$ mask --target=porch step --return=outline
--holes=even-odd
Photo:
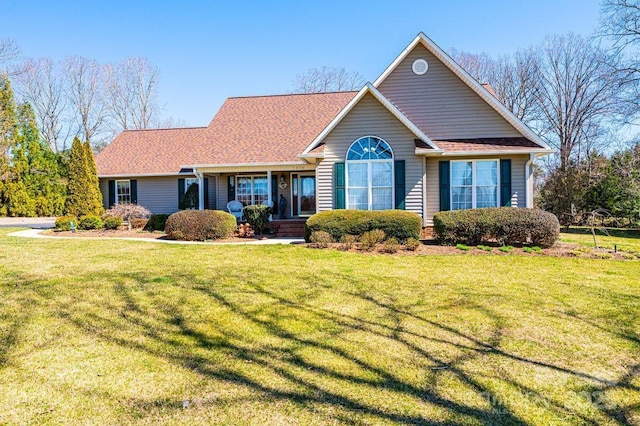
[[[276,237],[300,238],[304,237],[304,231],[306,219],[292,219],[288,220],[276,220],[272,221],[272,225],[276,232]]]

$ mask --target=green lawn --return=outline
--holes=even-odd
[[[0,424],[56,423],[63,424],[369,424],[392,423],[437,424],[640,424],[640,262],[565,258],[472,255],[396,257],[282,246],[184,246],[122,241],[40,240],[6,237],[7,230],[0,230]]]
[[[619,250],[634,253],[640,253],[640,235],[636,232],[633,233],[621,231],[611,230],[609,236],[600,231],[596,231],[596,238],[600,248],[613,249],[616,244]],[[590,247],[595,247],[593,236],[590,230],[585,228],[571,229],[571,232],[565,232],[561,233],[561,241],[578,244]]]

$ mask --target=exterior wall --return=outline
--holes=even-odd
[[[404,113],[415,124],[433,140],[444,139],[494,137],[520,137],[520,133],[515,129],[489,105],[423,46],[419,43],[382,83],[378,89]],[[413,61],[419,58],[427,59],[429,70],[423,75],[415,75],[411,68]]]
[[[208,202],[209,200],[208,206],[205,206],[205,209],[209,209],[214,210],[218,209],[219,204],[217,198],[217,188],[218,184],[217,183],[218,177],[215,175],[205,175],[205,178],[208,178]]]
[[[131,177],[137,180],[137,191],[138,205],[143,206],[155,214],[169,214],[178,211],[178,176],[173,177]],[[104,208],[108,208],[108,181],[112,179],[100,179],[100,187],[103,197]],[[124,180],[129,178],[119,178],[114,180]]]
[[[415,156],[415,135],[411,132],[371,95],[367,94],[333,130],[325,139],[324,158],[319,164],[317,170],[318,211],[332,210],[334,205],[333,196],[333,163],[345,161],[347,151],[350,145],[357,139],[363,136],[372,135],[382,138],[391,146],[394,154],[394,160],[405,160],[406,203],[406,210],[414,212],[422,216],[423,212],[423,157]]]
[[[439,211],[439,175],[438,162],[445,160],[484,159],[481,157],[426,157],[426,179],[427,191],[426,214],[426,226],[433,226],[433,215]],[[488,159],[512,159],[511,185],[512,193],[511,201],[513,207],[526,207],[527,203],[526,196],[526,164],[529,159],[529,155],[519,155],[515,156],[497,156],[485,157]]]

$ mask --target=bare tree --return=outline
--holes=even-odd
[[[619,113],[622,104],[621,93],[624,83],[620,78],[616,56],[593,42],[574,34],[548,37],[542,47],[541,60],[538,74],[537,105],[540,110],[539,130],[552,146],[558,147],[560,154],[560,168],[564,169],[571,159],[579,161],[589,154],[588,150],[602,147],[606,140],[601,136],[608,123]]]
[[[60,152],[65,150],[69,133],[65,115],[67,104],[65,96],[65,81],[56,64],[49,58],[38,58],[25,61],[22,72],[17,76],[19,91],[22,98],[30,103],[35,109],[42,137],[54,152]]]
[[[489,83],[494,90],[496,95],[501,102],[520,119],[526,122],[530,122],[536,118],[536,101],[537,85],[536,78],[539,60],[537,52],[533,49],[519,50],[512,56],[504,56],[494,59],[484,53],[480,54],[475,54],[453,50],[452,57],[475,78],[482,83]]]
[[[122,63],[105,66],[105,107],[115,129],[144,129],[149,128],[158,114],[159,107],[157,103],[159,76],[159,70],[145,58],[137,57],[126,58]]]
[[[20,52],[15,40],[9,39],[0,39],[0,67],[4,66],[17,58]]]
[[[78,56],[73,56],[66,59],[64,63],[64,72],[66,80],[66,91],[70,106],[73,111],[72,115],[78,127],[77,133],[81,140],[100,145],[101,140],[94,140],[96,135],[100,135],[104,124],[105,116],[105,110],[102,98],[103,94],[104,82],[101,67],[97,61]]]
[[[343,67],[329,67],[325,66],[319,69],[315,68],[311,69],[302,74],[297,75],[294,81],[294,87],[293,91],[296,93],[314,93],[343,91],[358,90],[364,85],[365,81],[364,77],[360,74],[356,72],[349,72]]]

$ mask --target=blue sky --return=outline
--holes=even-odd
[[[144,56],[159,67],[161,74],[160,101],[164,108],[163,115],[183,120],[191,126],[207,125],[226,97],[283,93],[290,92],[295,75],[314,67],[329,66],[344,66],[350,71],[358,71],[372,82],[421,30],[447,51],[451,47],[465,51],[504,54],[540,41],[548,34],[572,32],[588,35],[598,26],[599,0],[474,1],[470,0],[446,1],[274,1],[128,1],[0,0],[0,11],[3,15],[0,38],[9,37],[17,41],[25,57],[47,56],[57,59],[76,54],[107,62],[120,60],[128,56]]]

